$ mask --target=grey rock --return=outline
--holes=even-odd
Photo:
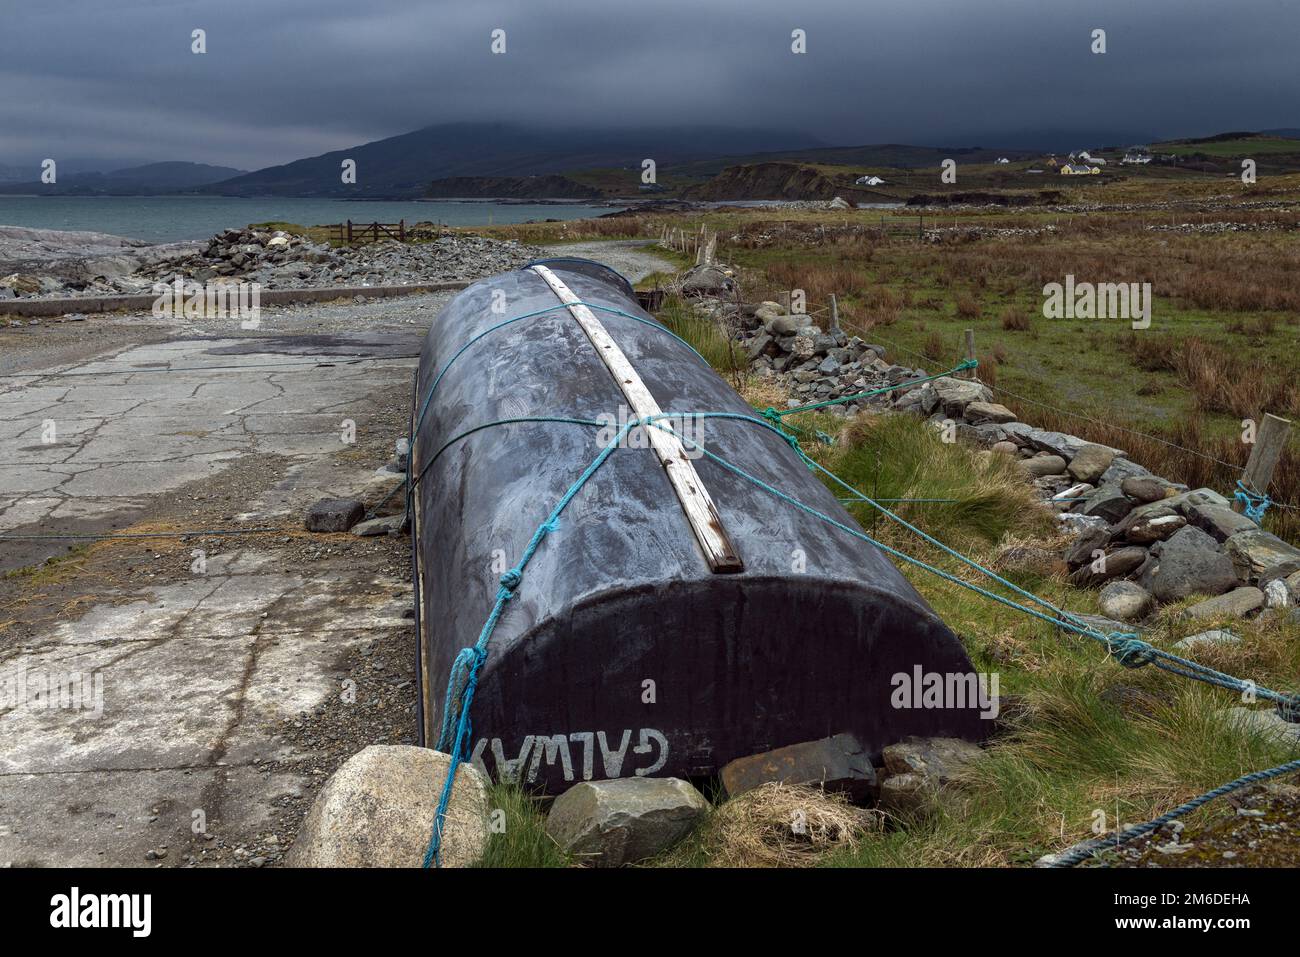
[[[1139,520],[1129,525],[1125,531],[1126,540],[1137,544],[1148,545],[1158,541],[1166,540],[1180,529],[1188,524],[1187,519],[1180,515],[1153,516]]]
[[[961,417],[967,406],[973,402],[990,402],[993,394],[987,387],[976,381],[956,379],[949,377],[937,379],[929,384],[939,404],[946,415],[955,418]]]
[[[361,537],[368,537],[388,535],[401,527],[404,519],[404,514],[388,516],[383,516],[360,522],[351,527],[351,534]]]
[[[762,332],[750,339],[747,345],[748,357],[751,361],[755,360],[767,350],[769,346],[773,344],[774,340],[772,336],[766,332]]]
[[[1265,599],[1264,594],[1260,589],[1248,586],[1237,588],[1197,604],[1187,609],[1184,613],[1189,618],[1201,620],[1223,617],[1243,617],[1263,607]]]
[[[999,424],[993,423],[982,423],[974,426],[965,421],[958,429],[964,434],[969,433],[975,442],[980,445],[991,446],[1005,440],[1005,432]],[[1008,443],[1012,445],[1012,451],[1016,450],[1014,444]]]
[[[1072,569],[1090,563],[1094,558],[1094,553],[1099,550],[1103,551],[1111,538],[1109,527],[1103,524],[1097,527],[1089,528],[1080,533],[1071,547],[1065,554],[1065,560]]]
[[[786,336],[794,334],[799,327],[798,321],[795,317],[787,315],[777,315],[764,322],[766,332],[774,336]]]
[[[1085,530],[1094,529],[1108,529],[1110,524],[1104,518],[1076,513],[1069,512],[1057,514],[1057,520],[1063,529],[1079,534]]]
[[[1197,500],[1185,502],[1180,506],[1180,511],[1187,516],[1189,523],[1209,533],[1219,542],[1224,542],[1239,532],[1255,530],[1258,526],[1245,516],[1235,512],[1228,506],[1206,501]]]
[[[631,777],[604,781],[581,782],[560,795],[553,804],[546,821],[546,831],[563,850],[586,862],[601,866],[617,866],[642,860],[668,849],[688,833],[708,810],[708,802],[690,783],[676,778]]]
[[[1291,593],[1284,579],[1275,578],[1263,584],[1261,588],[1264,594],[1266,607],[1270,609],[1285,609],[1293,603]]]
[[[1069,576],[1070,583],[1081,588],[1092,587],[1115,578],[1119,578],[1131,574],[1143,565],[1147,558],[1146,550],[1136,546],[1128,546],[1108,553],[1095,564],[1091,562],[1081,566]]]
[[[1016,415],[1008,408],[1000,404],[975,400],[967,405],[964,412],[964,417],[967,422],[973,425],[986,424],[1002,424],[1016,420]]]
[[[1073,614],[1072,617],[1088,627],[1103,634],[1120,633],[1132,633],[1138,630],[1132,624],[1115,620],[1102,615]]]
[[[1100,478],[1101,483],[1122,483],[1125,479],[1149,477],[1151,473],[1144,467],[1118,454]]]
[[[729,762],[719,773],[727,795],[733,797],[769,782],[776,781],[792,785],[820,786],[828,790],[847,792],[852,800],[861,802],[878,792],[878,781],[869,755],[853,734],[840,734],[828,738],[791,745]]]
[[[1111,524],[1115,524],[1128,515],[1133,506],[1132,501],[1125,496],[1119,485],[1104,485],[1099,487],[1081,502],[1075,505],[1074,510],[1083,514],[1102,517]]]
[[[1147,616],[1154,607],[1154,599],[1147,591],[1133,582],[1119,580],[1106,582],[1099,595],[1099,605],[1104,615],[1115,620],[1125,622],[1137,621]]]
[[[355,499],[322,499],[314,504],[307,510],[304,521],[305,530],[315,532],[345,532],[364,517],[365,510],[363,504]]]
[[[1225,546],[1240,579],[1244,581],[1255,580],[1263,573],[1274,567],[1290,562],[1300,561],[1300,550],[1274,535],[1252,525],[1249,529],[1237,532],[1227,539]]]
[[[1235,707],[1228,710],[1227,715],[1229,722],[1245,733],[1259,736],[1274,743],[1292,747],[1300,745],[1300,723],[1287,722],[1279,716],[1275,710],[1259,710],[1247,707]]]
[[[1221,629],[1216,629],[1185,637],[1174,643],[1173,648],[1180,651],[1193,651],[1199,647],[1210,646],[1220,644],[1240,644],[1241,638],[1230,631]]]
[[[1194,527],[1188,526],[1181,529],[1165,541],[1153,546],[1152,553],[1154,559],[1143,571],[1140,583],[1161,602],[1174,602],[1194,594],[1218,595],[1228,591],[1238,585],[1231,559],[1219,549],[1218,543],[1208,534]]]
[[[1092,444],[1083,439],[1069,434],[1043,430],[1032,429],[1023,435],[1027,445],[1033,448],[1061,456],[1069,462],[1083,446]],[[1116,456],[1122,456],[1124,451],[1103,446]]]
[[[1162,480],[1154,476],[1131,476],[1122,479],[1120,483],[1121,489],[1125,494],[1139,503],[1144,504],[1160,501],[1170,495],[1170,487]]]
[[[911,737],[901,742],[887,746],[882,753],[887,776],[881,785],[880,806],[887,811],[898,814],[915,814],[923,811],[940,790],[981,757],[983,753],[978,746],[967,741],[953,738],[923,738]]]
[[[1019,461],[1019,467],[1029,475],[1035,477],[1040,477],[1065,473],[1067,464],[1065,459],[1056,455],[1043,455]]]
[[[1114,449],[1094,444],[1086,444],[1079,447],[1070,461],[1068,471],[1077,481],[1095,484],[1105,472],[1115,457]]]
[[[420,867],[432,832],[437,802],[451,759],[441,752],[408,745],[371,745],[349,758],[325,783],[305,819],[284,863],[289,867]],[[489,806],[487,782],[472,764],[462,763],[458,768],[446,814],[439,858],[443,867],[468,867],[480,859],[487,844]]]

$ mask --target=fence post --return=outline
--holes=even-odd
[[[405,240],[404,218],[399,221],[399,241],[404,242]]]
[[[1260,495],[1266,494],[1271,483],[1274,471],[1287,445],[1292,424],[1290,420],[1266,413],[1260,426],[1241,480],[1249,490]],[[1235,499],[1233,509],[1238,512],[1244,511],[1244,503]]]
[[[965,356],[966,360],[972,360],[976,359],[973,329],[966,329],[964,333],[965,343]],[[970,379],[977,379],[977,370],[973,368],[965,371],[964,377]]]
[[[837,335],[840,331],[840,325],[836,294],[831,294],[830,299],[831,318],[830,323],[830,332]]]
[[[352,222],[349,218],[347,221],[347,242],[350,246],[353,241],[353,226]]]

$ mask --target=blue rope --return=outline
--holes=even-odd
[[[1249,785],[1300,770],[1300,759],[1270,769],[1249,773],[1198,796],[1152,820],[1128,829],[1114,837],[1090,841],[1057,857],[1049,866],[1055,868],[1065,868],[1072,867],[1104,851],[1116,848],[1155,831],[1179,817],[1217,798]]]
[[[1243,480],[1237,480],[1234,499],[1242,505],[1244,514],[1257,525],[1261,523],[1267,509],[1273,502],[1267,494],[1255,492],[1248,487]]]
[[[450,762],[436,808],[433,830],[423,861],[425,869],[440,861],[440,846],[446,811],[459,764],[467,758],[471,731],[470,712],[480,668],[487,657],[489,641],[506,605],[522,582],[525,570],[546,535],[557,530],[559,517],[572,500],[621,443],[631,429],[642,422],[632,421],[627,423],[570,487],[545,520],[537,528],[516,565],[501,576],[494,605],[473,647],[462,649],[453,663],[445,704],[441,729],[436,749],[449,754]],[[457,704],[454,736],[452,732],[452,704]],[[456,687],[460,675],[464,676],[460,688]]]

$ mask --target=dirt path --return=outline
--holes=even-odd
[[[555,256],[570,256],[592,259],[610,266],[634,283],[656,272],[675,272],[675,264],[654,253],[654,242],[647,240],[610,240],[563,244],[550,247],[548,251]]]

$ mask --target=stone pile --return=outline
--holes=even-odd
[[[893,407],[929,415],[934,423],[954,426],[958,435],[1015,458],[1024,473],[1077,537],[1065,556],[1075,587],[1101,589],[1100,604],[1109,620],[1138,622],[1162,605],[1201,595],[1207,598],[1187,609],[1189,618],[1245,617],[1266,608],[1293,615],[1300,600],[1300,551],[1234,510],[1230,501],[1210,488],[1191,489],[1153,474],[1120,451],[1067,434],[1037,429],[1019,421],[1009,409],[992,402],[992,391],[978,382],[942,378],[899,395]]]
[[[57,270],[28,266],[29,271],[0,277],[0,299],[49,298],[151,293],[156,282],[173,282],[177,277],[202,283],[227,280],[257,283],[268,289],[292,289],[335,286],[375,286],[471,280],[517,268],[545,254],[541,249],[510,241],[439,232],[432,224],[418,224],[411,233],[428,241],[402,243],[391,240],[338,248],[285,232],[247,228],[226,230],[204,244],[176,244],[154,254],[133,250],[131,255],[87,260],[75,271],[63,260]]]
[[[214,237],[203,250],[155,271],[151,279],[164,280],[177,275],[203,282],[224,277],[259,283],[268,288],[298,288],[320,286],[378,286],[471,279],[512,270],[542,255],[542,250],[512,241],[500,241],[474,236],[446,234],[427,242],[407,243],[384,241],[337,248],[283,231],[229,230]]]
[[[854,395],[884,385],[894,385],[920,379],[924,373],[884,361],[885,346],[870,344],[837,328],[824,329],[807,315],[787,313],[779,303],[767,301],[759,303],[699,303],[697,309],[734,327],[751,369],[761,376],[776,376],[787,382],[791,395],[788,405],[792,407]],[[882,410],[891,404],[888,392],[879,396],[827,408],[833,414],[850,415],[867,408]]]

